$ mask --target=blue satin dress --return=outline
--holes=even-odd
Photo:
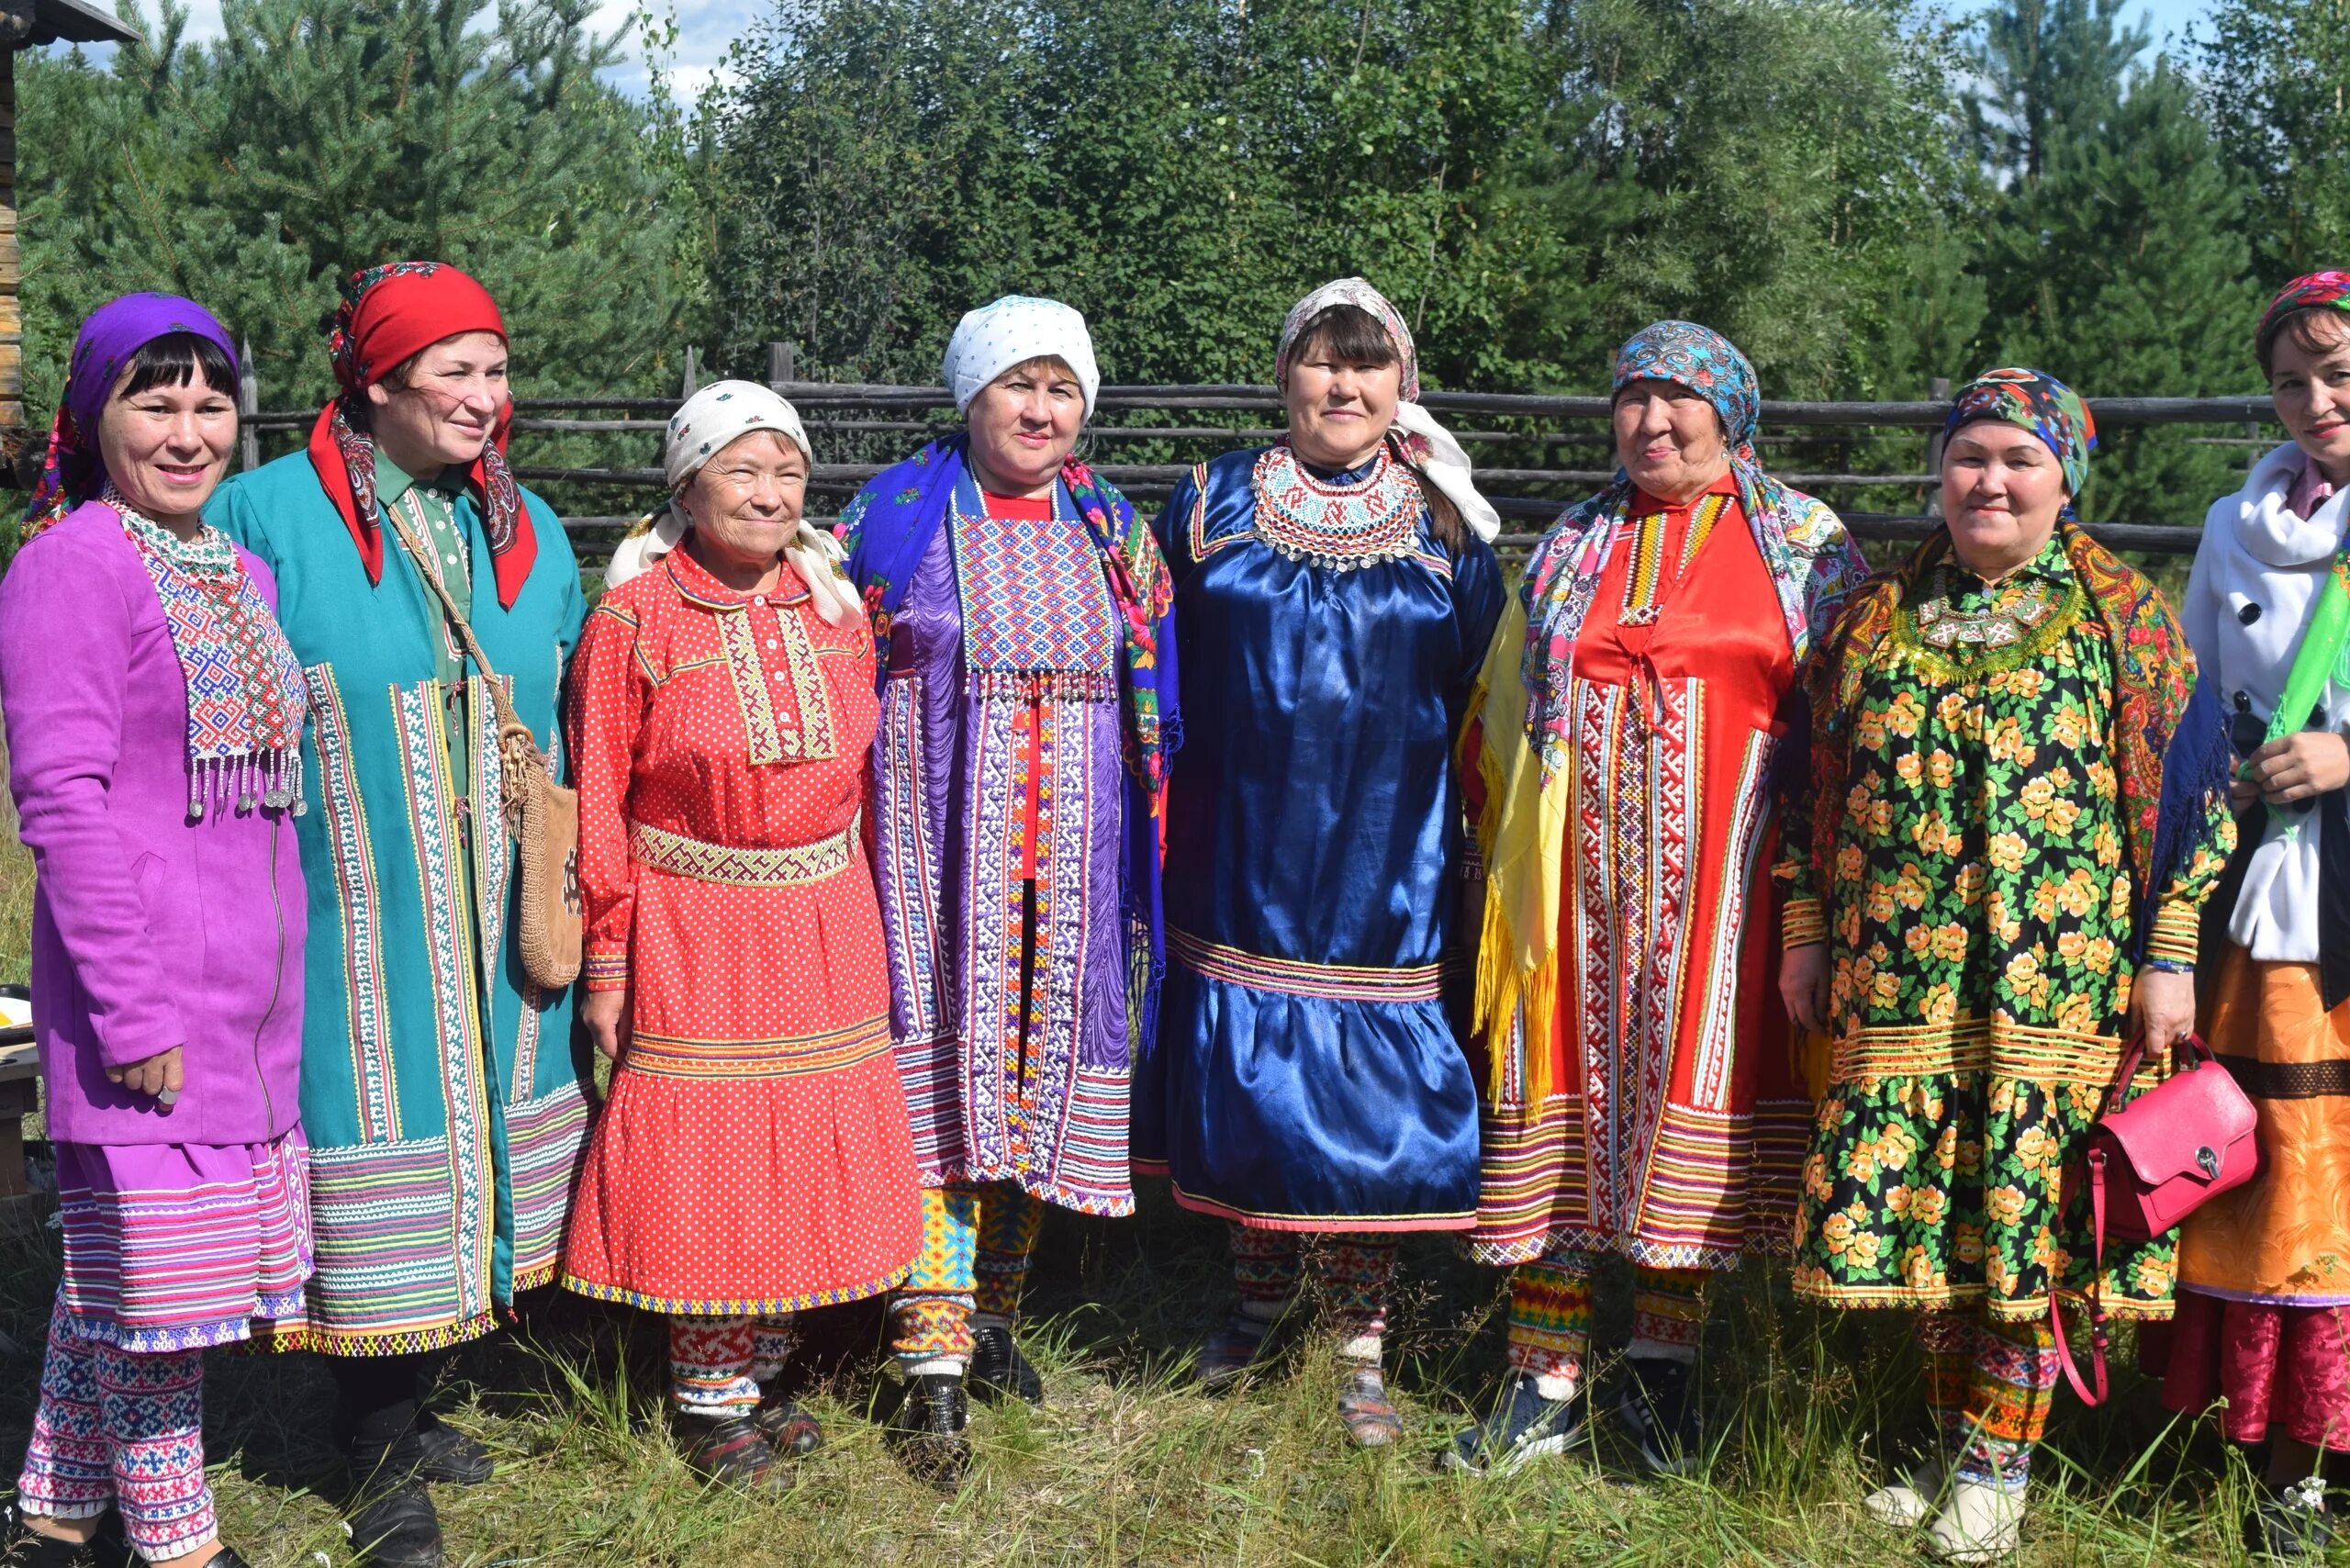
[[[1469,1227],[1478,1196],[1477,1096],[1449,1008],[1464,829],[1451,749],[1503,600],[1500,570],[1491,547],[1472,537],[1456,554],[1434,540],[1410,470],[1387,456],[1337,475],[1291,465],[1287,505],[1269,504],[1264,452],[1219,457],[1180,483],[1156,526],[1175,581],[1186,740],[1169,785],[1165,889],[1169,958],[1158,1040],[1136,1081],[1137,1163],[1166,1168],[1183,1205],[1265,1229],[1354,1233]],[[1326,514],[1344,525],[1351,498],[1405,487],[1382,541],[1350,536],[1344,526],[1301,539],[1294,520]]]

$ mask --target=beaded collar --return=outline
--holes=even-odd
[[[1367,474],[1350,482],[1328,482],[1314,476],[1284,442],[1267,449],[1257,460],[1252,474],[1256,535],[1281,555],[1345,572],[1416,554],[1425,502],[1418,481],[1409,465],[1396,458],[1390,445],[1382,443]]]

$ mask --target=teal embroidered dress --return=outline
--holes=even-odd
[[[1947,556],[1920,566],[1879,606],[1880,633],[1849,639],[1854,695],[1846,718],[1820,724],[1821,744],[1839,747],[1843,789],[1835,799],[1795,801],[1791,846],[1809,840],[1813,807],[1834,813],[1819,852],[1782,868],[1795,884],[1785,924],[1790,946],[1825,938],[1831,953],[1833,1057],[1805,1170],[1794,1281],[1797,1294],[1830,1305],[1944,1310],[1977,1302],[1996,1320],[2044,1317],[2052,1280],[2066,1291],[2087,1282],[2087,1238],[2058,1214],[2063,1169],[2118,1066],[2137,921],[2114,736],[2124,717],[2109,629],[2061,532],[2031,563],[1991,587]],[[2196,910],[2221,871],[2230,825],[2222,808],[2200,826],[2203,844],[2156,892],[2148,954],[2193,959]],[[2168,1316],[2174,1273],[2173,1239],[2108,1246],[2107,1306],[2118,1316]]]
[[[463,657],[433,598],[386,525],[381,582],[371,585],[359,548],[300,452],[225,484],[206,517],[270,566],[280,585],[279,617],[308,678],[311,710],[302,745],[313,806],[297,823],[310,917],[301,1093],[319,1266],[303,1346],[344,1355],[409,1352],[486,1334],[517,1291],[553,1281],[589,1118],[589,1060],[572,1042],[570,995],[531,984],[510,935],[519,890],[511,841],[497,820],[500,767],[494,705]],[[563,671],[586,612],[576,563],[552,507],[525,494],[536,528],[536,557],[509,609],[492,590],[493,559],[475,498],[399,475],[378,455],[378,507],[406,509],[525,719],[551,750]]]

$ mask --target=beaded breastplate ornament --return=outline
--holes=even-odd
[[[1420,485],[1410,467],[1382,444],[1369,475],[1349,484],[1335,484],[1315,477],[1285,444],[1275,444],[1258,458],[1252,476],[1256,535],[1281,555],[1343,572],[1416,554],[1424,504]]]
[[[2051,596],[2048,584],[2036,577],[2003,589],[1990,606],[1977,611],[1954,610],[1946,596],[1921,602],[1916,609],[1916,634],[1920,642],[1942,653],[1959,647],[1996,650],[2014,646],[2045,624],[2062,607],[2059,599]]]

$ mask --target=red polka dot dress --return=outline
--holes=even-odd
[[[876,889],[862,838],[867,756],[877,721],[873,652],[866,622],[828,624],[789,565],[775,592],[754,596],[724,588],[681,548],[609,593],[589,619],[573,663],[566,730],[580,798],[580,877],[588,913],[586,988],[629,990],[631,1030],[588,1154],[569,1232],[565,1284],[580,1293],[677,1316],[767,1316],[883,1293],[902,1278],[920,1244],[918,1183],[907,1109],[890,1051],[889,1000]]]

